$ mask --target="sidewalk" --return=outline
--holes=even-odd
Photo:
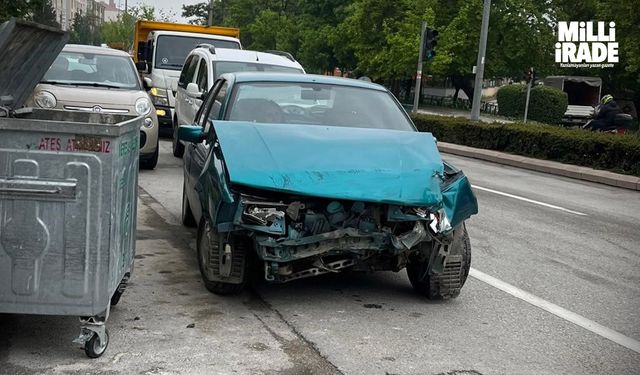
[[[438,142],[438,147],[441,152],[483,160],[541,172],[566,177],[599,183],[633,190],[640,191],[640,177],[619,174],[607,171],[599,170],[551,161],[532,158],[490,150],[481,149],[448,143],[442,142]]]
[[[110,343],[104,355],[91,361],[71,340],[79,333],[77,317],[0,314],[0,373],[23,374],[147,374],[151,375],[198,374],[334,374],[338,372],[312,346],[296,333],[278,313],[256,295],[248,291],[238,296],[221,297],[210,293],[202,286],[195,254],[195,232],[179,225],[167,223],[166,218],[172,216],[141,188],[138,204],[138,219],[135,266],[131,281],[118,305],[113,307],[107,324],[110,334]]]

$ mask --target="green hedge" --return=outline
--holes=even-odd
[[[548,125],[515,123],[509,124],[491,123],[476,123],[464,118],[460,118],[426,115],[412,115],[414,122],[420,131],[431,132],[440,141],[473,147],[493,150],[584,166],[640,176],[640,137],[637,133],[622,135],[589,132],[579,129],[569,129]]]
[[[530,98],[528,119],[545,123],[560,123],[568,105],[568,99],[567,94],[560,90],[546,86],[539,85],[532,88]],[[498,92],[497,98],[500,115],[517,118],[522,118],[524,114],[527,86],[520,84],[515,84],[502,87]]]

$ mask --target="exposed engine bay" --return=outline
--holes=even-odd
[[[447,242],[448,234],[452,229],[444,210],[425,207],[407,207],[383,204],[310,198],[290,201],[269,201],[242,195],[238,202],[233,224],[235,229],[247,231],[254,241],[258,257],[264,263],[266,280],[274,282],[282,282],[339,271],[348,268],[361,271],[390,270],[398,271],[404,268],[410,254],[420,251],[420,243],[433,247]],[[440,246],[445,252],[447,246]]]

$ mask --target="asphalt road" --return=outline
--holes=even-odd
[[[476,188],[481,212],[467,223],[473,249],[472,273],[458,299],[432,303],[413,293],[405,273],[347,274],[308,279],[282,285],[260,285],[238,297],[210,297],[198,281],[192,231],[178,227],[182,188],[182,161],[170,155],[170,143],[163,141],[159,165],[154,171],[140,171],[140,188],[153,220],[144,221],[151,231],[157,221],[164,238],[184,238],[171,263],[143,259],[142,270],[134,275],[134,287],[123,296],[122,307],[142,315],[141,303],[154,303],[140,296],[161,292],[168,322],[173,323],[180,311],[198,309],[194,314],[206,330],[175,334],[176,357],[140,354],[147,369],[160,360],[163,371],[145,373],[190,373],[398,374],[640,374],[640,193],[448,155],[444,158],[464,170]],[[28,363],[28,345],[21,344],[15,320],[0,317],[0,330],[13,327],[4,344],[0,334],[0,374],[3,360],[28,373],[37,372]],[[113,349],[89,368],[100,373],[101,363],[116,371],[139,369],[136,357],[114,357],[125,349]],[[129,330],[131,315],[119,318],[115,313],[113,325],[123,321],[121,335],[135,336],[138,332]],[[173,278],[157,286],[154,270],[173,271]],[[161,346],[140,340],[142,353],[167,349]],[[180,354],[184,345],[196,353],[186,365]],[[216,356],[205,361],[207,351],[193,342],[199,337]],[[181,296],[176,288],[171,288],[171,281],[186,283],[180,289],[192,297]],[[42,357],[55,359],[60,352]],[[11,352],[3,358],[3,347]],[[209,302],[213,312],[206,314]],[[177,321],[181,326],[190,319]]]
[[[556,315],[474,277],[470,278],[459,299],[432,304],[413,294],[404,272],[309,279],[279,286],[265,285],[259,287],[257,293],[339,370],[350,374],[385,373],[434,373],[464,370],[482,373],[535,374],[549,373],[636,374],[640,372],[640,353],[611,340],[580,326],[595,323],[620,334],[622,342],[637,346],[640,335],[640,193],[621,189],[538,173],[445,154],[446,159],[464,170],[476,188],[481,213],[468,222],[473,249],[472,268],[566,310]],[[157,171],[141,175],[141,186],[178,218],[180,211],[181,177],[180,160],[164,157]]]

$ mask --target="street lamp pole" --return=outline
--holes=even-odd
[[[479,46],[476,68],[475,84],[473,98],[471,116],[471,120],[475,121],[479,120],[482,91],[482,85],[484,72],[486,49],[490,12],[491,0],[484,0],[484,5]]]
[[[417,112],[419,103],[421,89],[422,73],[423,65],[424,43],[425,34],[427,26],[427,22],[422,22],[420,43],[419,52],[419,56],[416,75],[416,83],[415,88],[413,108],[412,112]]]
[[[210,0],[208,16],[208,26],[213,26],[213,0]]]

